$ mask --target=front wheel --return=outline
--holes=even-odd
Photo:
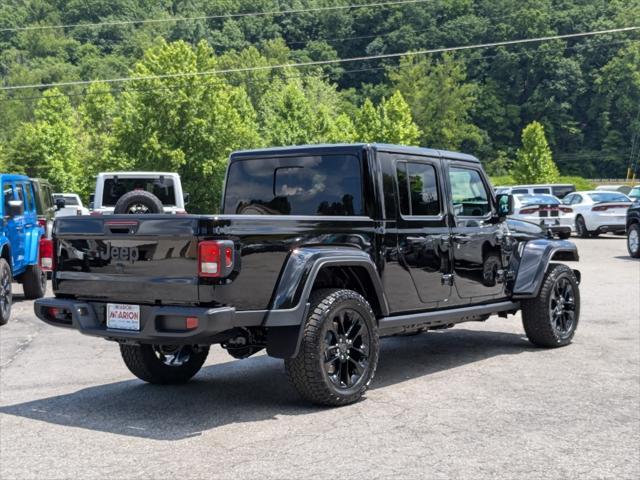
[[[154,384],[179,384],[187,382],[199,371],[206,359],[209,351],[209,347],[195,347],[187,345],[134,345],[120,344],[121,355],[128,369],[137,377],[146,382]]]
[[[379,350],[379,341],[375,318],[369,303],[359,294],[351,290],[339,289],[324,289],[315,291],[311,299],[310,313],[303,327],[302,339],[298,355],[284,361],[287,375],[301,396],[313,403],[328,406],[339,406],[357,402],[364,394],[374,377],[377,365]]]
[[[522,301],[522,316],[524,328],[528,339],[536,346],[549,348],[563,346],[570,343],[575,333],[578,324],[580,311],[580,295],[578,281],[573,271],[564,264],[552,264],[547,270],[539,293],[536,298]]]
[[[630,226],[628,230],[627,245],[628,251],[630,256],[634,258],[640,258],[640,224],[635,223]]]
[[[0,325],[4,325],[9,321],[12,304],[12,275],[10,267],[8,263],[4,258],[0,258]]]

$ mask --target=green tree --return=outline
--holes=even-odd
[[[358,140],[364,142],[378,142],[411,145],[418,145],[421,131],[413,121],[410,109],[400,92],[396,91],[389,99],[384,99],[376,108],[368,98],[357,113],[355,122]]]
[[[115,153],[130,162],[133,167],[143,169],[176,171],[180,173],[187,191],[191,193],[193,211],[214,211],[218,208],[224,174],[228,157],[232,150],[259,147],[262,143],[257,131],[256,115],[244,88],[231,86],[221,76],[205,75],[142,80],[137,81],[123,93],[120,102],[120,114],[114,123]],[[146,52],[143,60],[137,63],[131,75],[140,76],[173,73],[179,74],[215,70],[218,61],[205,41],[193,47],[181,41],[170,43],[160,41],[158,45]]]
[[[57,190],[75,192],[80,191],[82,172],[82,166],[80,158],[82,141],[84,136],[78,128],[76,116],[68,98],[55,88],[46,91],[36,107],[34,114],[35,122],[25,122],[21,124],[9,146],[7,154],[10,169],[34,177],[42,177],[48,179]]]
[[[511,174],[515,181],[519,183],[529,184],[542,183],[552,183],[558,180],[559,174],[558,170],[552,158],[552,154],[546,139],[543,125],[535,121],[526,126],[522,133],[522,147],[517,151],[516,158],[512,168]]]
[[[422,131],[420,140],[423,145],[435,148],[458,150],[467,143],[473,148],[483,143],[483,132],[471,122],[470,114],[478,92],[478,87],[475,83],[467,81],[465,64],[450,55],[444,55],[441,61],[434,61],[430,59],[418,59],[412,56],[403,58],[398,68],[389,70],[388,76],[394,88],[400,91],[411,109],[414,121]]]

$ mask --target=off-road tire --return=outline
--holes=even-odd
[[[576,216],[576,234],[581,238],[590,238],[592,233],[588,231],[586,225],[584,218],[582,216],[578,216],[577,218]]]
[[[368,302],[359,293],[346,289],[322,289],[314,292],[311,296],[309,314],[303,326],[301,345],[296,357],[285,360],[285,369],[290,380],[301,396],[312,403],[325,406],[340,406],[353,403],[361,399],[374,377],[379,354],[379,340],[375,316]],[[355,310],[367,327],[369,338],[369,347],[368,367],[351,388],[339,388],[331,382],[325,369],[324,341],[327,331],[333,323],[334,314],[345,308]]]
[[[12,274],[11,269],[8,263],[4,258],[0,258],[0,289],[2,289],[1,293],[3,302],[0,306],[0,325],[4,325],[9,321],[12,304]]]
[[[189,380],[200,370],[206,359],[209,351],[209,347],[200,347],[199,349],[191,351],[189,359],[181,365],[177,366],[170,366],[166,364],[157,356],[153,346],[148,344],[140,345],[132,345],[120,344],[120,352],[126,366],[136,377],[146,382],[154,384],[182,384]]]
[[[627,247],[629,254],[632,258],[640,258],[640,223],[635,223],[630,225],[627,233]],[[636,242],[635,251],[632,248],[631,244],[630,239],[633,234],[637,240]]]
[[[46,293],[47,281],[47,274],[41,270],[40,265],[30,265],[20,278],[21,283],[22,281],[24,295],[28,299],[35,299],[44,297]]]
[[[114,214],[144,213],[153,214],[163,213],[163,206],[161,201],[153,194],[144,190],[135,190],[126,193],[120,197],[114,208]],[[131,212],[130,209],[136,205],[140,205],[146,208],[148,211],[140,212]]]
[[[535,298],[524,300],[521,303],[523,325],[527,336],[530,342],[539,347],[552,348],[568,345],[572,340],[579,322],[580,306],[580,297],[578,281],[573,271],[567,266],[563,264],[551,264],[545,274],[538,296]],[[562,278],[566,278],[573,287],[574,305],[574,320],[570,331],[565,335],[560,335],[554,327],[550,311],[551,298],[555,285]]]

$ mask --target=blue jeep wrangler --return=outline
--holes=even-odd
[[[31,299],[43,297],[46,290],[46,274],[40,263],[41,239],[43,235],[43,229],[38,223],[35,199],[32,183],[28,177],[20,175],[0,174],[0,181],[2,197],[0,204],[0,214],[2,221],[0,228],[0,326],[8,322],[10,314],[12,301],[12,283],[14,279],[23,285],[25,297]]]

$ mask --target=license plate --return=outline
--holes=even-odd
[[[545,218],[544,223],[547,226],[553,226],[557,224],[558,222],[556,220],[546,219]]]
[[[125,330],[133,330],[140,331],[140,305],[116,304],[107,304],[107,327],[109,328]]]

